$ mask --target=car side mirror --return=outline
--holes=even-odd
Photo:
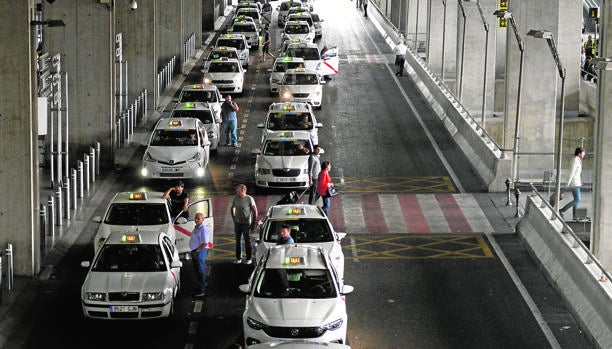
[[[89,268],[91,264],[90,261],[81,261],[80,266],[84,268]]]
[[[248,294],[250,293],[250,289],[249,284],[241,284],[243,285],[239,285],[239,290],[243,293]]]

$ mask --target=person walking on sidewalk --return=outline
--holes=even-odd
[[[258,213],[254,198],[247,194],[247,187],[243,184],[238,184],[236,187],[236,194],[233,199],[231,209],[231,214],[234,222],[235,234],[235,251],[236,259],[234,263],[238,264],[242,263],[242,242],[244,242],[246,257],[245,264],[252,264],[252,249],[250,239],[250,231],[256,229]]]
[[[231,95],[227,94],[225,100],[221,106],[221,110],[226,138],[226,145],[231,146],[237,146],[237,112],[239,111],[239,107],[237,103],[233,101]]]
[[[573,219],[576,220],[576,210],[581,200],[581,182],[582,160],[585,154],[585,150],[581,147],[575,148],[575,156],[572,162],[571,168],[568,181],[568,187],[572,192],[573,200],[560,209],[559,212],[563,218],[564,213],[571,207],[573,211]]]
[[[321,171],[319,174],[319,179],[317,189],[317,193],[321,198],[322,196],[323,204],[322,208],[327,216],[330,205],[331,198],[327,192],[328,188],[333,187],[333,183],[329,174],[332,166],[329,161],[324,161],[321,165]]]
[[[318,182],[319,175],[321,171],[320,155],[321,151],[321,147],[318,145],[313,145],[313,151],[309,157],[309,182],[310,186],[309,193],[309,198],[308,203],[312,205],[318,200],[319,196],[317,192]]]
[[[395,47],[394,46],[393,52],[395,56],[396,76],[403,76],[404,65],[406,52],[407,52],[407,47],[401,39]]]
[[[205,296],[206,286],[207,286],[206,279],[206,264],[207,250],[211,247],[210,240],[210,233],[205,224],[204,223],[204,215],[199,211],[195,216],[194,220],[196,224],[189,241],[189,247],[191,251],[191,256],[199,287],[195,295],[197,297]]]

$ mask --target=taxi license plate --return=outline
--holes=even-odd
[[[110,308],[110,312],[138,312],[138,306],[111,306]]]
[[[276,178],[276,182],[292,182],[296,181],[295,178]]]
[[[178,168],[168,167],[162,167],[161,170],[161,172],[176,172],[180,170]]]

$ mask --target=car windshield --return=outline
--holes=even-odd
[[[289,74],[285,73],[283,80],[283,85],[315,85],[319,84],[316,74]]]
[[[270,113],[268,118],[266,127],[267,129],[276,131],[281,130],[311,130],[313,126],[311,114],[306,112],[279,112],[277,113]]]
[[[284,30],[285,34],[307,34],[310,32],[310,28],[306,25],[294,24],[296,25],[291,24],[287,24],[289,25],[286,25]]]
[[[255,286],[254,296],[264,298],[302,298],[315,299],[336,298],[337,294],[329,271],[324,269],[265,269],[261,274]]]
[[[325,219],[302,218],[297,220],[270,220],[264,229],[263,240],[266,242],[277,242],[280,236],[280,232],[283,225],[289,225],[291,229],[291,235],[296,243],[315,243],[332,242],[334,239],[328,223]]]
[[[265,143],[264,147],[263,154],[267,156],[309,156],[308,148],[303,140],[270,140]]]
[[[192,118],[196,118],[200,120],[205,124],[213,124],[213,116],[210,110],[174,110],[171,115],[171,117],[176,118],[183,118],[187,117]]]
[[[91,271],[102,272],[158,272],[167,270],[166,264],[161,249],[159,245],[137,244],[129,244],[111,244],[103,245],[93,266]]]
[[[208,57],[208,60],[223,58],[238,59],[238,56],[236,51],[230,50],[214,50],[213,52],[212,50]]]
[[[295,20],[306,21],[310,27],[311,26],[313,25],[313,20],[311,16],[307,16],[296,14],[298,15],[291,15],[288,17],[288,21]]]
[[[280,61],[275,64],[273,71],[276,72],[284,72],[288,69],[294,69],[300,67],[300,65],[303,65],[303,62],[287,61],[289,62]]]
[[[168,213],[166,207],[163,203],[115,203],[110,206],[104,220],[104,224],[115,225],[159,225],[169,223]]]
[[[245,48],[245,44],[243,40],[242,39],[220,38],[217,42],[217,46],[227,46],[236,48],[238,50],[244,50]]]
[[[151,139],[150,146],[192,146],[197,145],[197,135],[195,130],[156,130],[153,135]]]
[[[235,23],[232,28],[234,32],[256,32],[256,30],[254,24],[250,23],[252,24],[247,23],[245,24],[241,24]]]
[[[259,14],[258,10],[250,8],[244,8],[237,11],[238,15],[244,15],[249,16],[256,20],[259,19]]]
[[[217,103],[219,102],[217,94],[211,91],[197,90],[184,90],[180,96],[179,103],[188,102],[202,102],[207,103],[205,102]]]
[[[210,66],[209,67],[208,72],[215,73],[219,73],[238,72],[239,70],[238,65],[234,62],[211,62]]]
[[[315,47],[292,47],[294,48],[289,48],[287,51],[287,56],[297,57],[301,57],[305,60],[318,60],[320,59],[320,55],[319,50]]]

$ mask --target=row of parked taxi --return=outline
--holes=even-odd
[[[247,296],[243,316],[244,346],[251,349],[274,348],[296,349],[325,347],[335,349],[348,348],[347,329],[348,322],[345,295],[353,292],[353,287],[344,284],[344,256],[340,242],[347,233],[336,232],[321,207],[296,202],[270,206],[259,228],[255,250],[255,267],[247,282],[238,288]],[[181,257],[189,254],[188,237],[195,223],[179,214],[171,218],[172,208],[161,192],[122,192],[115,195],[103,216],[93,218],[100,225],[94,239],[94,259],[81,264],[89,269],[81,291],[83,313],[86,317],[100,319],[144,319],[165,318],[173,316],[175,300],[181,289]],[[202,65],[203,83],[184,86],[169,117],[159,119],[149,137],[139,173],[145,178],[197,178],[204,175],[210,155],[218,151],[220,135],[222,94],[242,94],[245,72],[250,62],[250,49],[259,45],[261,19],[271,21],[273,12],[269,3],[256,3],[241,0],[231,21],[233,30],[220,36]],[[309,22],[303,18],[313,18],[312,13],[296,12],[302,19],[296,20],[289,11],[298,7],[312,9],[312,1],[283,1],[277,8],[279,21],[283,20],[282,52],[270,68],[270,93],[282,99],[270,105],[263,123],[256,125],[261,131],[261,146],[253,151],[255,162],[255,183],[259,188],[308,188],[308,154],[318,142],[318,129],[324,126],[316,118],[313,108],[321,108],[321,92],[312,93],[300,86],[325,84],[325,77],[337,74],[337,50],[333,49],[322,55],[313,38],[292,37],[298,30],[292,26]],[[191,202],[186,216],[193,217],[196,211],[204,214],[206,226],[214,237],[214,221],[211,198]],[[277,245],[281,228],[289,226],[295,245]]]

